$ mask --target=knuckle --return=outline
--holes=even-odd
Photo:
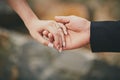
[[[45,35],[46,33],[47,32],[43,31],[42,34]]]
[[[52,35],[53,34],[49,33],[48,36],[51,37]]]

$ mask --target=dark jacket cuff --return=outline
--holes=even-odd
[[[104,21],[102,22],[91,22],[90,37],[90,43],[92,51],[93,52],[120,52],[120,22],[118,21]]]

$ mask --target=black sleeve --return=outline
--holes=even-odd
[[[120,21],[105,21],[101,22],[91,22],[91,26],[90,37],[90,41],[92,52],[120,52]]]

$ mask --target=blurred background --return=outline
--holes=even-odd
[[[92,53],[89,47],[89,45],[82,48],[77,49],[73,50],[64,51],[60,53],[54,49],[46,47],[32,39],[29,34],[24,24],[17,14],[10,8],[4,0],[2,1],[0,0],[0,80],[120,80],[120,53]],[[87,19],[91,21],[95,21],[116,20],[120,20],[120,0],[28,0],[29,4],[33,10],[40,19],[53,19],[54,21],[54,16],[63,15],[67,16],[70,15],[74,15],[82,17]]]

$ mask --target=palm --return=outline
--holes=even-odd
[[[84,32],[75,32],[71,30],[68,30],[68,34],[69,35],[65,36],[66,42],[66,48],[65,46],[64,50],[74,49],[82,46],[88,43],[88,34]]]

